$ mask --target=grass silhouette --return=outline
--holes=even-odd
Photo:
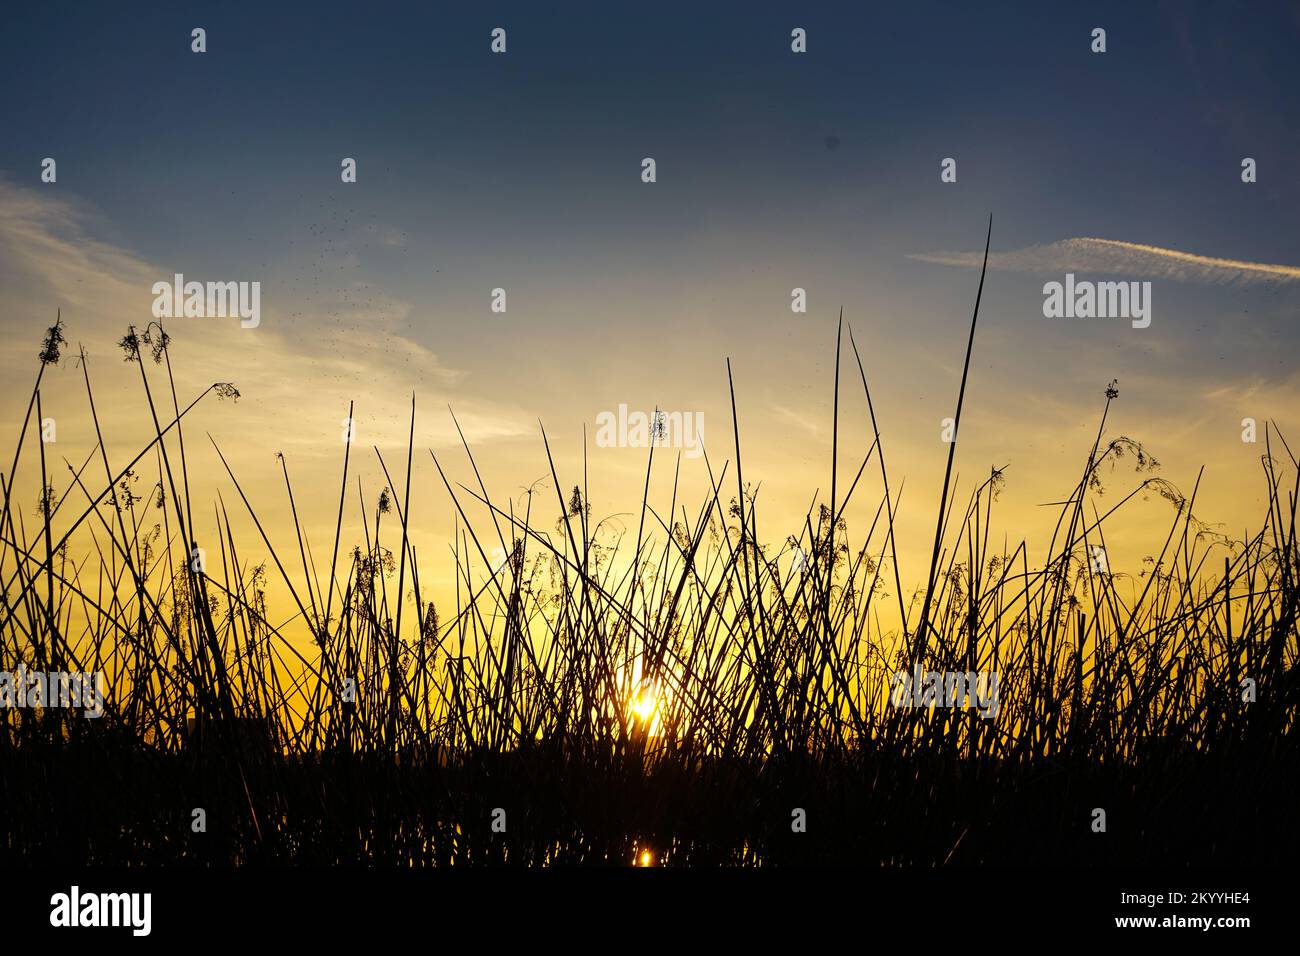
[[[329,564],[305,545],[288,466],[280,457],[296,548],[277,546],[230,466],[227,476],[260,535],[268,561],[249,570],[221,500],[218,538],[205,569],[191,563],[195,523],[188,481],[185,417],[201,400],[239,395],[223,382],[181,405],[162,326],[129,331],[119,345],[137,366],[154,436],[127,465],[110,467],[83,353],[81,365],[98,446],[57,490],[39,437],[41,376],[67,346],[61,316],[43,342],[35,385],[2,493],[0,670],[104,672],[109,687],[102,719],[53,708],[0,710],[0,858],[4,863],[510,865],[582,864],[761,865],[826,862],[865,865],[1282,863],[1300,850],[1293,819],[1297,780],[1297,489],[1266,431],[1267,514],[1248,541],[1220,541],[1193,517],[1194,498],[1151,474],[1102,514],[1095,495],[1102,466],[1128,455],[1145,472],[1153,462],[1137,442],[1102,437],[1115,386],[1107,387],[1096,438],[1065,499],[1042,567],[990,540],[989,523],[1002,476],[996,469],[964,502],[955,498],[950,447],[927,578],[908,604],[896,552],[892,488],[866,376],[851,334],[837,336],[833,456],[840,459],[840,367],[857,371],[874,435],[847,489],[832,480],[829,502],[810,507],[800,532],[775,549],[760,542],[757,506],[745,480],[733,385],[734,462],[706,464],[712,492],[691,509],[674,494],[666,514],[649,506],[653,443],[634,535],[592,517],[584,481],[561,481],[543,429],[551,480],[506,509],[491,500],[467,442],[476,485],[453,484],[436,455],[431,460],[456,511],[454,610],[441,613],[423,599],[408,523],[415,451],[415,400],[403,483],[378,453],[387,486],[344,543],[352,446],[345,449]],[[1168,498],[1176,515],[1142,578],[1125,580],[1088,560],[1128,501],[1151,492]],[[999,713],[890,705],[889,674],[910,668],[999,674]],[[852,542],[843,516],[867,469],[878,469],[885,489],[864,539]],[[278,576],[311,640],[306,646],[269,622],[266,576]],[[34,527],[12,488],[24,452],[40,454],[41,489]],[[885,634],[878,620],[888,584],[903,631]],[[156,461],[156,493],[136,498],[130,479]],[[959,428],[978,315],[977,296],[954,424]],[[1093,809],[1107,810],[1107,832],[1092,832]],[[807,832],[792,832],[794,809],[805,811]],[[195,807],[206,810],[206,832],[191,827]]]

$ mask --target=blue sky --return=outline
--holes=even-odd
[[[1211,254],[1294,262],[1300,238],[1269,210],[1296,208],[1297,180],[1284,166],[1297,153],[1298,15],[1293,5],[1257,5],[1248,17],[1197,4],[1092,4],[1078,13],[1033,5],[912,4],[886,11],[848,6],[809,13],[792,4],[633,5],[567,4],[552,13],[529,5],[401,5],[320,3],[305,11],[256,4],[21,7],[0,42],[7,98],[0,168],[22,180],[44,155],[62,156],[61,181],[99,206],[126,242],[144,254],[231,255],[234,241],[248,265],[274,253],[324,194],[343,195],[336,172],[341,154],[359,158],[367,215],[427,234],[452,227],[467,242],[538,256],[537,238],[547,238],[556,257],[568,246],[598,250],[609,241],[668,242],[711,221],[783,231],[793,240],[870,241],[882,231],[912,242],[947,247],[991,209],[1007,246],[1084,235],[1208,246]],[[642,155],[656,155],[663,171],[652,203],[626,185]],[[938,158],[959,158],[959,190],[935,189]],[[1242,191],[1235,172],[1245,154],[1261,162],[1259,188]],[[487,33],[498,24],[509,31],[509,54],[490,56]],[[209,53],[191,54],[187,35],[194,24],[208,30]],[[809,54],[789,53],[791,25],[809,30]],[[1089,30],[1107,27],[1108,53],[1090,53]]]

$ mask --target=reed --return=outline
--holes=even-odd
[[[808,508],[800,533],[776,545],[760,540],[758,505],[744,478],[740,421],[731,373],[734,461],[705,461],[712,491],[700,502],[677,500],[678,460],[668,512],[650,506],[656,449],[650,448],[635,533],[592,515],[584,480],[561,475],[542,432],[550,479],[507,506],[493,500],[462,433],[474,485],[453,482],[436,454],[427,461],[456,513],[454,606],[438,609],[425,598],[409,529],[417,454],[414,398],[404,476],[374,450],[387,482],[376,504],[350,493],[354,448],[345,448],[329,562],[318,561],[302,531],[288,462],[280,459],[293,527],[266,528],[250,493],[213,445],[260,541],[237,543],[224,495],[214,508],[219,535],[206,568],[195,568],[185,422],[198,403],[239,395],[223,382],[181,405],[162,326],[130,331],[120,344],[137,365],[153,437],[128,463],[109,461],[84,352],[80,359],[97,447],[59,483],[32,426],[41,420],[41,376],[66,344],[61,317],[49,331],[2,494],[0,670],[102,671],[108,682],[105,716],[95,721],[54,708],[0,710],[0,858],[6,863],[516,865],[584,864],[759,865],[823,862],[876,865],[1283,862],[1300,849],[1292,814],[1297,781],[1297,459],[1272,430],[1261,466],[1269,503],[1256,532],[1239,542],[1213,535],[1194,515],[1195,498],[1151,473],[1152,459],[1136,441],[1104,437],[1112,383],[1077,481],[1062,501],[1046,562],[1031,568],[1025,545],[998,545],[988,530],[1003,476],[997,470],[959,501],[948,457],[929,568],[909,604],[893,528],[897,508],[866,375],[850,331],[847,339],[869,412],[870,447],[855,453],[855,480]],[[1135,497],[1156,493],[1170,501],[1175,518],[1141,578],[1124,578],[1088,561]],[[891,673],[910,670],[998,674],[998,713],[890,704]],[[1102,467],[1126,456],[1137,464],[1136,486],[1103,512],[1096,492]],[[885,488],[869,525],[852,538],[845,516],[869,467]],[[25,454],[38,453],[42,488],[33,526],[13,485]],[[841,322],[834,389],[832,477],[841,454]],[[267,608],[267,576],[277,577],[293,607]],[[978,317],[977,299],[956,408],[959,424]],[[147,469],[158,481],[148,499],[131,491]],[[192,832],[191,808],[206,809],[207,832]],[[1107,833],[1091,831],[1094,807],[1107,809]],[[794,807],[806,812],[807,832],[791,832]],[[494,809],[506,810],[506,832],[492,829]],[[290,617],[307,639],[270,622]]]

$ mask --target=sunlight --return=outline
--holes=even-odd
[[[655,685],[647,685],[638,692],[634,692],[630,699],[628,708],[632,714],[634,729],[652,738],[661,736],[664,731],[663,723],[670,701],[663,696]]]
[[[642,723],[648,723],[652,718],[658,703],[657,694],[650,688],[634,698],[631,705],[632,710]]]

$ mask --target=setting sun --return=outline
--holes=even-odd
[[[646,690],[633,699],[631,709],[643,723],[648,723],[653,715],[657,705],[657,696],[653,690]]]

